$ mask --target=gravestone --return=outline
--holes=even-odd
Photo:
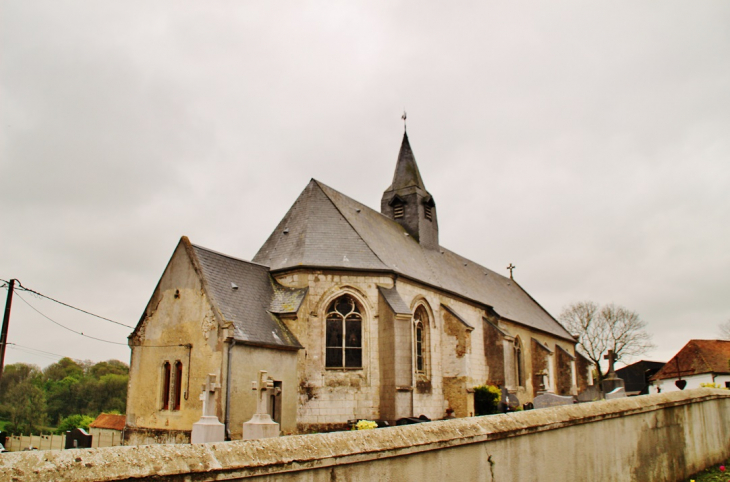
[[[273,421],[269,413],[269,403],[271,394],[275,394],[274,391],[281,389],[275,387],[273,379],[267,376],[267,372],[262,370],[259,373],[258,381],[252,381],[252,390],[257,391],[257,411],[249,421],[243,424],[243,440],[251,440],[265,438],[278,437],[280,432],[279,428],[279,424]]]
[[[625,398],[627,395],[624,387],[617,387],[612,391],[605,394],[605,399],[608,400],[616,399],[621,398]]]
[[[619,388],[625,389],[625,384],[624,380],[618,377],[614,369],[614,364],[616,360],[616,357],[613,350],[609,350],[607,355],[603,358],[609,361],[609,369],[607,375],[601,382],[601,388],[604,394],[610,393]]]
[[[92,439],[94,438],[83,429],[79,428],[76,428],[70,431],[66,431],[65,444],[64,449],[87,448],[92,448]]]
[[[545,408],[557,406],[568,405],[572,405],[574,402],[574,398],[571,396],[562,396],[551,393],[544,393],[537,396],[533,399],[533,404],[535,409]]]
[[[603,397],[602,393],[598,386],[594,385],[591,385],[586,388],[586,390],[580,393],[577,398],[578,402],[587,402],[601,400]]]
[[[203,406],[201,419],[197,422],[193,424],[191,436],[191,443],[197,443],[220,442],[225,440],[225,426],[220,422],[215,414],[215,401],[216,391],[220,389],[220,384],[216,383],[216,374],[209,374],[206,384],[202,386],[202,392],[199,399],[203,401]]]
[[[506,387],[502,387],[501,392],[501,397],[498,408],[500,413],[504,413],[517,410],[520,405],[518,397],[514,394],[510,394]]]

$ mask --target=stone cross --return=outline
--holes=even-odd
[[[606,373],[610,376],[613,375],[615,376],[614,364],[616,360],[616,358],[615,354],[613,350],[608,350],[608,351],[607,355],[604,355],[604,359],[608,360],[609,365],[608,368],[608,373]]]
[[[216,382],[216,374],[209,374],[206,383],[202,385],[202,392],[200,396],[200,400],[203,401],[203,416],[215,416],[214,409],[215,411],[215,392],[221,388],[220,384]]]
[[[513,279],[513,271],[516,267],[511,262],[507,268],[510,272],[510,279]]]
[[[258,381],[252,381],[252,390],[258,390],[257,409],[257,414],[268,414],[269,396],[274,391],[274,380],[267,376],[267,371],[261,370],[259,373]]]

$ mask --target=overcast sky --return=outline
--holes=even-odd
[[[718,338],[718,325],[730,317],[730,1],[493,2],[355,1],[346,2],[14,1],[0,0],[0,279],[17,278],[30,289],[134,327],[181,235],[188,235],[193,243],[250,260],[312,177],[375,209],[391,181],[403,131],[402,112],[407,109],[409,137],[425,183],[438,204],[441,245],[499,272],[513,262],[517,281],[555,317],[569,303],[584,300],[620,304],[641,314],[658,348],[641,358],[666,361],[691,338]],[[13,303],[6,363],[27,362],[45,366],[63,356],[98,361],[112,358],[130,362],[126,339],[132,329],[102,321],[23,293]],[[22,299],[53,320],[88,335],[122,344],[107,344],[68,332],[31,309]],[[1,307],[8,290],[0,290]]]

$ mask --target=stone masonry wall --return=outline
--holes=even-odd
[[[608,481],[665,482],[682,480],[707,466],[726,460],[730,453],[726,430],[730,420],[730,393],[724,390],[696,389],[684,391],[504,414],[362,431],[293,436],[253,441],[240,441],[211,444],[142,446],[6,453],[0,457],[0,481],[36,482],[52,480],[59,482],[122,481],[241,481],[330,482],[334,481],[411,480],[439,482],[457,477],[463,480],[560,482]]]

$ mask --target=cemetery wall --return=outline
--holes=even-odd
[[[692,390],[502,414],[364,431],[293,436],[255,441],[240,441],[214,444],[135,446],[93,449],[3,454],[0,458],[0,480],[42,481],[183,480],[327,481],[414,480],[421,482],[451,480],[582,482],[588,480],[613,480],[651,482],[680,480],[708,465],[719,462],[730,455],[726,430],[730,420],[730,391],[696,388]]]

